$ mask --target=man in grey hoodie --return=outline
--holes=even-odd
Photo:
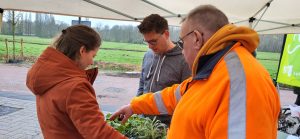
[[[139,31],[143,36],[145,41],[150,49],[150,50],[145,53],[142,66],[142,70],[140,79],[139,88],[137,94],[138,97],[144,93],[152,92],[156,92],[161,90],[174,84],[179,84],[184,80],[191,76],[191,72],[182,54],[182,48],[172,42],[170,38],[170,34],[168,30],[168,24],[166,19],[157,14],[152,14],[147,16],[138,27]],[[169,126],[171,120],[171,116],[167,115],[160,115],[156,118]],[[151,118],[151,116],[146,116]]]

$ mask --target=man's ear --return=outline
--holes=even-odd
[[[196,39],[195,42],[196,40],[195,45],[196,43],[195,48],[196,50],[200,50],[203,45],[204,41],[203,39],[203,35],[198,31],[196,30],[194,31]]]
[[[171,35],[170,34],[168,30],[165,30],[164,33],[165,34],[167,38]]]
[[[79,52],[80,56],[87,51],[86,50],[86,49],[83,45],[82,47],[81,45],[80,50]]]

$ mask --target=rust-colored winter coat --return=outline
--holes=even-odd
[[[40,125],[45,139],[80,139],[84,138],[89,139],[114,139],[127,138],[118,132],[106,123],[103,115],[96,100],[95,92],[91,84],[95,78],[95,75],[91,74],[86,74],[86,71],[79,69],[74,62],[63,54],[52,47],[48,47],[39,58],[29,71],[27,77],[27,86],[36,96],[37,113]]]

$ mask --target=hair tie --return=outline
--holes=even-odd
[[[64,30],[63,28],[62,33],[65,34],[66,32],[65,28]]]

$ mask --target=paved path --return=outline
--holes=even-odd
[[[39,139],[43,138],[42,134],[41,134],[36,114],[35,99],[34,95],[28,90],[25,84],[26,76],[27,70],[28,72],[28,67],[24,66],[20,66],[5,64],[0,64],[0,139]],[[96,91],[97,99],[100,105],[102,111],[112,112],[121,106],[129,103],[131,98],[135,96],[138,84],[138,78],[128,78],[122,77],[108,76],[100,72],[99,76],[93,85]],[[293,103],[295,99],[295,95],[290,91],[284,90],[280,90],[281,101],[282,105],[287,105]]]
[[[0,97],[0,106],[8,106],[13,108],[17,108],[21,109],[12,113],[1,116],[0,117],[0,139],[38,139],[42,138],[42,136],[38,121],[37,120],[35,101],[10,98],[4,97]]]

